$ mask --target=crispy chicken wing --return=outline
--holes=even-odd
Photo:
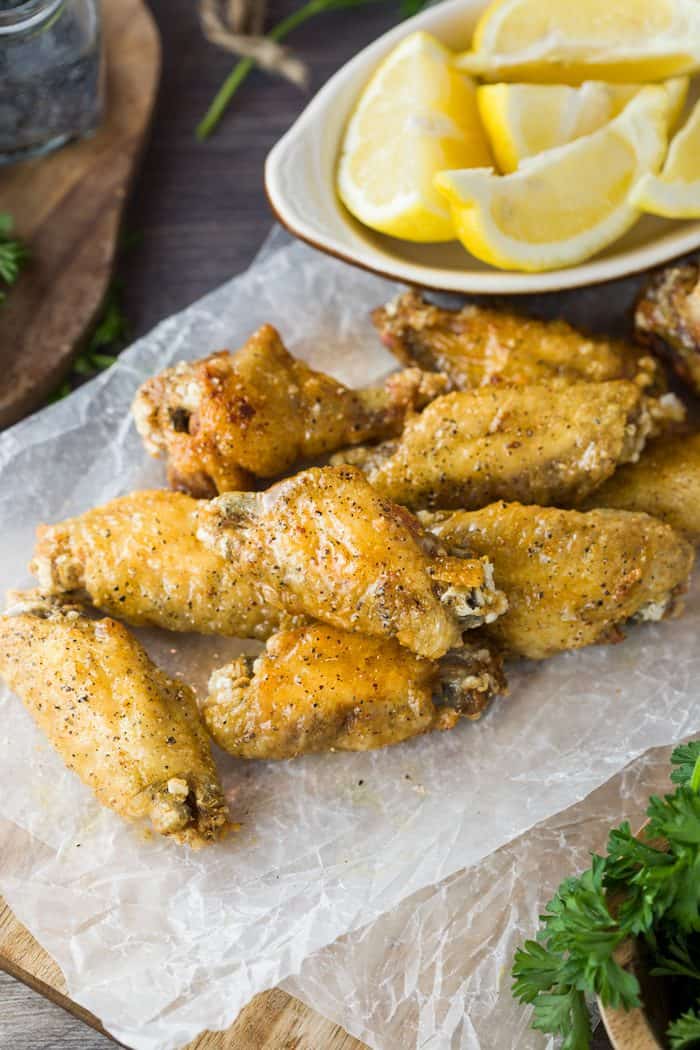
[[[131,493],[59,524],[39,527],[35,555],[30,567],[44,593],[56,595],[68,594],[91,602],[94,606],[133,625],[155,626],[177,631],[264,638],[280,626],[280,608],[269,601],[258,576],[241,573],[239,567],[203,544],[196,536],[204,504],[182,493],[155,490]]]
[[[508,611],[487,628],[489,636],[509,653],[539,660],[560,651],[623,638],[620,628],[628,620],[657,620],[680,612],[679,596],[685,591],[694,556],[693,548],[669,526],[645,514],[613,510],[596,510],[586,513],[510,503],[496,503],[478,511],[423,513],[420,519],[445,543],[487,557],[493,562],[495,577],[510,601]]]
[[[610,479],[590,496],[586,505],[590,507],[606,507],[645,512],[669,524],[695,545],[700,545],[700,433],[657,440],[647,445],[637,463],[626,465],[617,470]]]
[[[663,371],[654,359],[633,346],[622,341],[586,336],[562,321],[540,321],[501,310],[466,304],[460,311],[442,309],[424,300],[417,291],[409,291],[373,313],[373,321],[384,343],[403,363],[446,374],[454,390],[466,390],[496,382],[529,383],[560,377],[568,381],[588,380],[635,379],[641,386],[665,390]]]
[[[396,637],[401,644],[421,655],[435,659],[460,643],[463,630],[498,616],[504,607],[503,596],[494,589],[488,560],[454,557],[431,537],[408,511],[381,498],[356,468],[312,468],[282,482],[263,493],[228,493],[213,500],[201,510],[199,536],[238,568],[240,574],[256,580],[270,603],[278,602],[289,614],[303,613],[316,620],[375,636]]]
[[[44,592],[87,597],[95,606],[130,623],[185,631],[265,638],[281,626],[307,616],[377,635],[396,636],[409,647],[430,657],[438,657],[459,642],[462,630],[496,615],[503,609],[503,596],[494,590],[487,561],[447,556],[435,539],[406,511],[378,497],[358,470],[317,467],[279,484],[264,493],[230,493],[209,503],[172,491],[136,492],[57,525],[41,527],[32,568]]]
[[[690,263],[682,266],[672,266],[654,275],[642,292],[636,306],[635,317],[635,330],[639,342],[666,358],[677,373],[696,393],[700,393],[700,263]]]
[[[182,362],[143,384],[133,404],[134,419],[148,451],[154,456],[167,455],[169,484],[197,496],[212,496],[220,492],[254,489],[256,479],[277,477],[297,464],[345,446],[380,439],[399,433],[407,410],[420,408],[447,387],[443,377],[411,369],[390,376],[383,387],[352,390],[289,355],[273,326],[265,325],[235,354],[224,351],[194,362]]]
[[[212,673],[203,713],[209,731],[220,747],[243,759],[284,759],[310,752],[333,750],[362,751],[386,746],[432,730],[452,728],[462,715],[476,720],[495,695],[506,690],[500,657],[485,641],[464,644],[435,663],[403,649],[396,641],[369,637],[317,623],[272,636],[263,654],[255,660],[245,656]]]
[[[475,509],[498,499],[544,504],[576,502],[584,498],[614,472],[619,464],[635,460],[658,419],[682,413],[679,403],[668,394],[660,401],[644,398],[637,384],[627,381],[566,384],[560,380],[524,386],[493,386],[445,395],[432,402],[421,414],[412,416],[400,438],[377,446],[346,450],[334,457],[334,462],[349,462],[361,467],[377,490],[386,497],[412,508],[454,508]]]
[[[12,606],[0,620],[0,674],[20,698],[67,765],[91,788],[101,803],[126,819],[149,818],[154,831],[196,848],[216,840],[227,825],[227,808],[205,730],[191,689],[158,669],[125,627],[111,619],[91,620],[77,607],[66,607],[33,591],[11,595]]]

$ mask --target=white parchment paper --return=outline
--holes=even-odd
[[[511,671],[511,696],[497,704],[482,722],[371,754],[310,756],[288,763],[246,763],[220,757],[225,788],[243,831],[222,845],[195,855],[164,841],[150,840],[98,807],[87,790],[62,765],[13,695],[0,693],[0,762],[3,790],[0,867],[0,893],[63,968],[72,997],[98,1015],[113,1035],[137,1050],[166,1050],[182,1045],[204,1028],[225,1029],[253,994],[301,973],[307,960],[341,936],[362,929],[412,896],[483,860],[532,826],[582,799],[650,747],[675,741],[700,728],[698,703],[700,589],[694,588],[681,621],[635,628],[622,646],[587,650]],[[145,457],[129,417],[129,404],[140,381],[169,363],[240,343],[262,321],[276,323],[292,351],[350,383],[368,383],[394,366],[369,324],[368,311],[396,291],[391,284],[319,255],[299,244],[269,252],[251,270],[162,324],[123,355],[116,366],[67,400],[0,435],[0,584],[3,589],[30,582],[23,567],[30,557],[35,522],[57,520],[134,488],[163,483],[162,467]],[[403,989],[400,977],[373,989],[382,1023],[373,1030],[366,1015],[354,1023],[376,1047],[452,1047],[443,1019],[423,1011],[419,1027],[392,1028],[411,987]],[[202,689],[209,671],[241,646],[235,641],[140,632],[154,659]],[[417,967],[424,952],[450,952],[450,896],[441,887],[419,899],[431,918],[416,936],[413,958]],[[466,989],[472,973],[486,995],[490,977],[476,977],[471,959],[459,957]],[[475,1030],[454,1046],[496,1046]],[[323,966],[335,966],[339,989],[347,961],[323,955]],[[510,923],[507,916],[493,910],[494,923]]]

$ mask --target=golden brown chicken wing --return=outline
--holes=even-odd
[[[504,608],[503,596],[494,589],[488,560],[453,556],[424,531],[410,512],[381,498],[356,468],[312,468],[273,486],[264,493],[228,493],[217,498],[201,509],[199,537],[236,566],[238,573],[256,581],[269,604],[278,603],[288,614],[302,614],[335,626],[379,637],[396,637],[401,644],[421,655],[435,660],[460,643],[463,631],[496,617]]]
[[[201,511],[206,505],[182,493],[155,490],[134,492],[55,525],[40,526],[34,558],[30,567],[45,594],[68,595],[89,601],[96,607],[131,624],[202,633],[265,638],[280,625],[282,613],[267,598],[258,576],[239,572],[240,568],[203,544],[197,537]]]
[[[601,337],[588,337],[562,321],[540,321],[501,310],[466,304],[460,311],[442,309],[424,300],[417,291],[409,291],[373,313],[373,321],[385,345],[403,363],[445,373],[454,390],[466,390],[496,382],[533,383],[560,377],[570,382],[579,380],[600,381],[615,379],[629,379],[661,391],[665,388],[663,372],[656,360],[631,344]]]
[[[402,648],[395,640],[378,639],[324,625],[314,624],[272,636],[263,654],[255,660],[245,656],[212,673],[203,713],[209,731],[220,747],[243,759],[284,759],[311,752],[334,750],[362,751],[386,746],[432,730],[452,728],[462,716],[478,719],[492,698],[506,689],[500,657],[482,640],[453,650],[437,662],[427,660]]]
[[[700,433],[656,440],[648,444],[637,462],[619,468],[612,477],[588,498],[586,507],[606,507],[645,512],[669,524],[693,544],[700,545]]]
[[[298,464],[344,446],[385,438],[399,432],[408,409],[422,407],[446,388],[445,378],[411,369],[390,376],[383,387],[352,390],[289,355],[273,326],[265,325],[235,354],[224,351],[194,362],[182,362],[143,384],[133,404],[134,419],[148,451],[154,456],[167,455],[169,484],[197,496],[213,496],[220,492],[254,489],[256,479],[277,477]]]
[[[461,631],[501,612],[504,598],[493,587],[488,562],[448,555],[408,512],[379,498],[358,470],[317,467],[279,484],[264,493],[230,493],[209,503],[174,492],[136,492],[57,525],[41,527],[32,569],[46,593],[77,595],[132,624],[158,626],[174,630],[265,638],[281,626],[307,616],[377,635],[395,636],[426,656],[440,656],[460,641]]]
[[[700,263],[690,263],[682,266],[672,266],[654,275],[641,293],[636,306],[635,317],[635,332],[640,343],[666,358],[677,373],[696,393],[700,393]]]
[[[444,542],[488,557],[493,562],[495,577],[510,601],[508,611],[486,629],[489,636],[509,653],[535,659],[546,658],[560,651],[623,638],[620,627],[628,620],[657,620],[680,612],[679,596],[685,591],[694,558],[693,548],[669,526],[645,514],[613,510],[596,510],[586,513],[510,503],[497,503],[475,512],[421,514],[422,521]]]
[[[31,715],[69,767],[91,788],[101,803],[126,819],[149,818],[154,831],[196,848],[215,841],[227,825],[227,808],[206,733],[191,689],[158,669],[125,627],[111,619],[91,620],[78,607],[65,607],[34,592],[12,594],[10,610],[0,618],[0,673],[10,688],[20,696]]]
[[[656,423],[654,417],[682,414],[681,404],[667,395],[660,401],[644,398],[637,384],[627,381],[570,384],[554,381],[524,386],[495,386],[445,395],[432,402],[420,415],[411,416],[400,438],[377,446],[347,450],[335,456],[333,462],[348,462],[360,466],[378,491],[388,498],[412,508],[453,508],[476,509],[498,499],[544,504],[571,504],[584,498],[614,472],[619,464],[635,460]]]

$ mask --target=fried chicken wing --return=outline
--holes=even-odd
[[[430,731],[452,729],[461,717],[479,718],[492,698],[506,689],[500,657],[485,641],[462,645],[434,663],[403,649],[396,641],[370,637],[319,624],[314,624],[277,634],[268,641],[265,652],[255,660],[245,656],[212,673],[203,713],[208,729],[217,743],[231,754],[247,759],[286,759],[305,753],[332,750],[362,751],[387,746]]]
[[[640,343],[667,359],[676,372],[696,393],[700,393],[700,263],[690,263],[682,266],[672,266],[654,275],[642,291],[637,303],[635,313],[635,332]]]
[[[645,512],[669,524],[693,544],[700,545],[700,433],[657,440],[647,445],[637,463],[625,465],[589,497],[586,507],[606,507]]]
[[[562,321],[540,321],[501,310],[466,304],[460,311],[442,309],[424,300],[417,291],[408,291],[372,314],[373,320],[384,344],[402,363],[445,373],[454,390],[466,390],[496,382],[531,383],[560,377],[568,381],[630,379],[659,391],[665,389],[663,371],[657,362],[634,346],[619,340],[586,336]]]
[[[12,606],[0,620],[0,674],[16,693],[67,765],[92,789],[99,801],[125,819],[149,818],[154,831],[196,848],[217,840],[227,824],[227,808],[206,733],[191,689],[158,669],[125,627],[111,619],[91,620],[77,607],[66,607],[33,591],[11,595]]]
[[[432,402],[421,414],[410,417],[401,438],[372,447],[355,448],[335,455],[333,462],[348,462],[360,466],[376,489],[388,498],[412,508],[454,508],[475,509],[499,499],[545,504],[579,502],[611,475],[619,464],[636,460],[657,419],[678,414],[681,404],[666,394],[662,402],[643,397],[637,384],[627,381],[570,384],[554,381],[524,386],[493,386],[445,395]]]
[[[256,479],[277,477],[296,465],[347,445],[382,439],[399,432],[408,409],[418,409],[447,388],[445,378],[411,369],[390,376],[383,387],[352,390],[288,354],[275,328],[265,324],[237,353],[218,352],[196,362],[183,362],[144,383],[134,400],[133,415],[147,450],[154,456],[167,455],[169,484],[195,495],[209,497],[221,492],[254,488]]]
[[[68,595],[90,601],[96,608],[136,626],[154,626],[176,631],[264,638],[281,625],[281,610],[268,600],[257,576],[239,572],[239,567],[203,544],[196,536],[204,504],[182,493],[154,490],[131,493],[58,524],[39,527],[35,555],[30,568],[45,594]]]
[[[585,513],[517,504],[497,503],[475,512],[441,512],[420,514],[421,519],[443,542],[489,558],[493,562],[495,577],[508,598],[509,610],[486,629],[489,636],[508,653],[535,659],[543,659],[560,651],[623,638],[620,627],[628,620],[657,620],[680,612],[679,596],[685,591],[694,558],[693,548],[669,526],[645,514],[614,510],[596,510]]]
[[[39,539],[31,568],[45,593],[76,595],[132,624],[264,639],[280,627],[308,617],[382,636],[394,636],[425,656],[439,656],[458,643],[462,630],[500,613],[504,597],[494,589],[487,561],[450,557],[408,512],[378,497],[358,470],[316,467],[262,493],[230,493],[208,503],[176,492],[135,492],[56,525],[39,527]]]
[[[463,630],[498,616],[504,607],[503,596],[494,589],[488,560],[453,556],[427,533],[407,510],[379,497],[358,469],[329,467],[310,469],[275,485],[264,493],[229,493],[212,500],[200,513],[199,537],[236,566],[239,573],[257,581],[270,603],[278,602],[290,614],[301,613],[334,626],[380,637],[396,637],[403,646],[434,660],[459,644]]]

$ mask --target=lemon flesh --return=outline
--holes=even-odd
[[[489,165],[493,161],[478,115],[473,80],[453,67],[453,54],[428,33],[418,32],[407,37],[385,58],[364,90],[348,124],[340,154],[337,177],[338,192],[347,209],[364,224],[385,233],[412,241],[443,241],[455,238],[449,207],[433,185],[434,175],[441,169]]]
[[[660,175],[648,174],[642,177],[633,190],[632,198],[634,203],[644,211],[671,218],[700,218],[700,100],[695,106],[686,123],[672,140],[664,166]]]
[[[471,50],[458,59],[458,67],[489,80],[523,80],[539,82],[577,84],[590,79],[619,82],[660,80],[697,70],[700,66],[700,5],[697,0],[627,0],[617,3],[612,0],[496,0],[486,9],[477,26]]]
[[[630,202],[630,192],[643,173],[659,171],[665,154],[670,106],[668,94],[662,87],[646,87],[629,103],[618,117],[594,133],[525,161],[517,172],[500,177],[489,170],[440,172],[435,183],[451,206],[457,235],[469,253],[497,267],[534,272],[572,265],[586,259],[622,235],[639,217],[639,209]]]
[[[520,84],[502,83],[483,86],[477,89],[477,99],[480,115],[499,169],[506,173],[515,171],[523,160],[550,149],[559,147],[597,130],[616,117],[624,107],[643,88],[642,84],[617,84],[589,81],[577,88],[564,85]],[[672,102],[672,119],[675,124],[685,101],[689,82],[687,76],[667,81],[665,85]]]

